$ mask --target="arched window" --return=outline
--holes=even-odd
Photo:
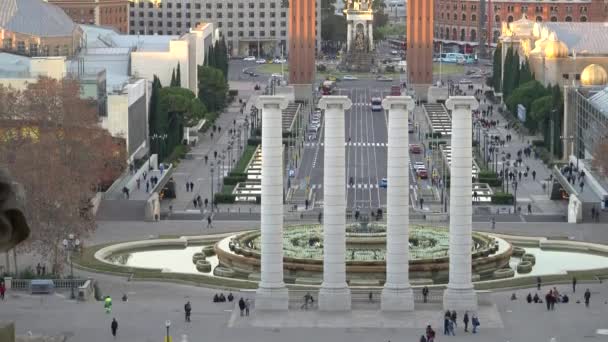
[[[452,38],[453,40],[457,40],[457,29],[455,28],[453,28],[452,33]]]
[[[466,20],[466,14],[463,13],[462,16],[462,21],[465,22]]]
[[[507,19],[507,20],[509,23],[513,22],[514,19],[512,15],[509,15]]]
[[[475,42],[477,39],[476,34],[476,30],[474,29],[473,28],[470,32],[470,41]]]
[[[472,22],[476,22],[477,20],[476,15],[474,14],[472,14],[471,19]]]
[[[568,22],[572,22],[572,17],[570,16],[566,16],[565,21]]]
[[[536,18],[536,22],[542,22],[543,20],[544,19],[540,16],[537,16]]]
[[[550,19],[551,22],[557,22],[558,20],[556,16],[552,16]]]
[[[453,15],[453,20],[456,21],[457,21],[457,15],[455,12]]]
[[[493,36],[493,43],[497,43],[500,36],[500,31],[494,31]]]
[[[466,39],[466,33],[465,29],[461,29],[460,37],[460,41],[465,41]]]
[[[496,15],[495,18],[495,22],[500,23],[501,21],[500,15]]]
[[[580,22],[587,22],[587,17],[585,16],[581,16],[580,18]]]
[[[444,37],[444,29],[442,26],[440,29],[440,38],[443,39]]]

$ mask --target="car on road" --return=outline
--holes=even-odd
[[[268,62],[264,59],[259,59],[255,61],[257,62],[255,63],[260,64],[265,64]]]
[[[408,125],[408,133],[413,133],[415,132],[415,128],[413,123],[411,122],[409,122]]]
[[[426,168],[420,168],[416,170],[417,175],[422,179],[427,179],[428,177],[428,170],[427,172]]]
[[[410,152],[414,154],[418,154],[422,153],[422,147],[418,144],[410,144],[409,147]],[[411,123],[410,124],[411,126]]]
[[[286,59],[276,58],[274,60],[273,58],[273,63],[278,64],[286,63],[287,61]]]
[[[251,71],[249,71],[248,74],[252,77],[256,77],[260,76],[258,74]]]
[[[473,79],[478,79],[483,77],[483,76],[478,74],[474,74],[469,77]]]
[[[354,76],[350,75],[346,75],[341,79],[346,80],[358,80],[358,78]]]
[[[387,188],[387,178],[382,178],[379,183],[379,187],[382,188]]]
[[[242,59],[245,61],[256,61],[256,60],[255,56],[248,56]]]
[[[397,50],[391,50],[391,54],[394,55],[398,55],[401,53]]]
[[[420,169],[426,169],[426,167],[424,163],[422,162],[415,162],[413,166],[414,170],[418,171]]]
[[[386,82],[392,82],[393,80],[392,78],[381,75],[379,75],[376,79],[377,81]]]
[[[382,103],[382,99],[379,97],[373,97],[371,100],[371,110],[372,112],[381,111],[383,110]]]
[[[391,91],[390,95],[393,96],[401,96],[401,87],[398,85],[395,85],[391,86]]]

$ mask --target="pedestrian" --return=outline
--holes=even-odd
[[[144,180],[148,179],[147,178],[147,173],[145,170],[142,175]]]
[[[473,328],[472,334],[473,333],[477,333],[477,330],[480,324],[478,317],[477,317],[474,313],[471,321]]]
[[[429,290],[427,286],[424,286],[422,290],[423,298],[423,302],[426,303],[427,303],[427,299],[429,292]]]
[[[477,191],[474,191],[473,194],[473,199],[475,202],[478,201],[478,195]]]
[[[447,310],[444,315],[444,335],[448,335],[450,332],[451,313],[449,310]]]
[[[111,330],[112,336],[116,339],[117,330],[118,328],[118,324],[116,318],[113,318],[112,322],[111,323]]]
[[[305,199],[305,210],[308,210],[309,204],[309,203],[308,199]]]
[[[211,216],[209,216],[207,217],[207,221],[208,223],[207,228],[212,228],[212,220]]]
[[[146,181],[146,193],[150,192],[149,191],[150,186],[150,182],[148,181]]]
[[[527,206],[528,214],[531,214],[532,212],[532,207],[530,203],[529,202]]]
[[[423,208],[424,200],[425,199],[421,197],[419,201],[420,203],[420,207],[421,211]]]
[[[533,169],[532,174],[533,181],[535,181],[536,173],[535,169],[534,171]]]
[[[545,301],[546,307],[548,311],[551,310],[552,304],[551,304],[553,296],[552,290],[551,290],[546,294],[545,299]]]
[[[541,277],[537,277],[537,290],[540,290],[541,288]]]
[[[250,310],[250,303],[249,299],[246,299],[245,302],[245,316],[249,316]]]
[[[36,267],[37,275],[40,276],[41,274],[41,266],[39,262]]]
[[[584,292],[585,306],[588,307],[589,307],[589,305],[591,294],[589,289],[586,289],[585,294]]]
[[[318,215],[318,220],[319,224],[323,224],[322,223],[323,216],[321,211]]]
[[[244,316],[245,304],[245,302],[243,298],[241,297],[238,303],[240,311],[240,315],[241,317]]]
[[[199,208],[202,207],[202,200],[200,196],[201,195],[197,195],[196,199],[197,203],[197,205]]]
[[[580,187],[582,193],[584,190],[584,182],[582,181],[580,183]]]
[[[207,165],[208,161],[208,155],[205,155],[204,157],[205,165]]]
[[[194,198],[193,197],[192,202],[195,209],[197,207],[197,203],[196,198]]]
[[[575,277],[573,277],[572,281],[572,285],[573,293],[577,292],[576,291],[577,278]]]
[[[492,231],[493,230],[495,230],[496,222],[494,215],[491,220]]]
[[[192,310],[190,302],[189,301],[185,304],[184,308],[185,312],[185,320],[186,322],[190,322],[191,320],[190,318],[191,314],[191,310]]]
[[[368,295],[368,299],[371,304],[373,301],[373,293],[370,291]]]
[[[44,276],[46,273],[46,266],[44,263],[42,266],[42,275]]]
[[[209,207],[208,206],[208,202],[209,202],[207,198],[205,198],[204,203],[205,208]]]
[[[136,185],[138,190],[140,189],[140,181],[139,177],[136,181]]]
[[[0,282],[0,300],[4,300],[5,296],[6,288],[4,282]]]
[[[455,310],[454,309],[451,313],[451,320],[453,324],[454,327],[457,327],[457,314]]]

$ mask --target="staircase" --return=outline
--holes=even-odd
[[[344,62],[344,66],[347,71],[352,72],[369,72],[373,64],[374,56],[372,52],[353,51],[353,52],[348,53]]]

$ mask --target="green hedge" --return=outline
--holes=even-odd
[[[498,176],[495,172],[488,170],[481,170],[478,175],[478,178],[498,178]]]
[[[494,204],[513,204],[513,195],[509,193],[509,194],[501,192],[496,192],[492,197],[491,202]]]
[[[442,133],[440,132],[434,132],[430,134],[425,134],[427,138],[440,138],[442,137]]]
[[[246,146],[241,157],[237,163],[233,170],[233,172],[238,173],[243,173],[245,172],[249,162],[252,158],[254,154],[257,147],[258,146],[250,145]]]
[[[246,181],[247,177],[247,173],[243,172],[235,172],[233,171],[229,173],[229,176],[234,177],[240,177],[245,179]]]
[[[231,194],[221,193],[216,193],[214,196],[215,203],[218,204],[231,204],[235,203],[235,200],[236,196]]]
[[[255,137],[253,138],[249,138],[247,141],[248,146],[256,146],[256,147],[261,144],[261,138]]]
[[[239,96],[238,95],[238,90],[234,89],[230,89],[228,92],[228,96],[233,97]]]
[[[543,147],[545,146],[545,142],[542,140],[533,140],[532,143],[533,146],[539,147]]]
[[[243,182],[247,180],[247,177],[238,177],[228,176],[223,178],[223,184],[226,185],[235,185],[238,183]]]
[[[232,194],[236,186],[237,185],[227,185],[225,184],[222,188],[222,189],[221,193],[228,194]]]
[[[165,160],[169,163],[176,164],[182,159],[183,159],[190,149],[187,145],[181,145],[182,144],[175,146],[175,147],[171,153]]]
[[[500,179],[496,178],[478,178],[478,183],[486,183],[492,187],[498,187],[502,185],[502,181]]]

